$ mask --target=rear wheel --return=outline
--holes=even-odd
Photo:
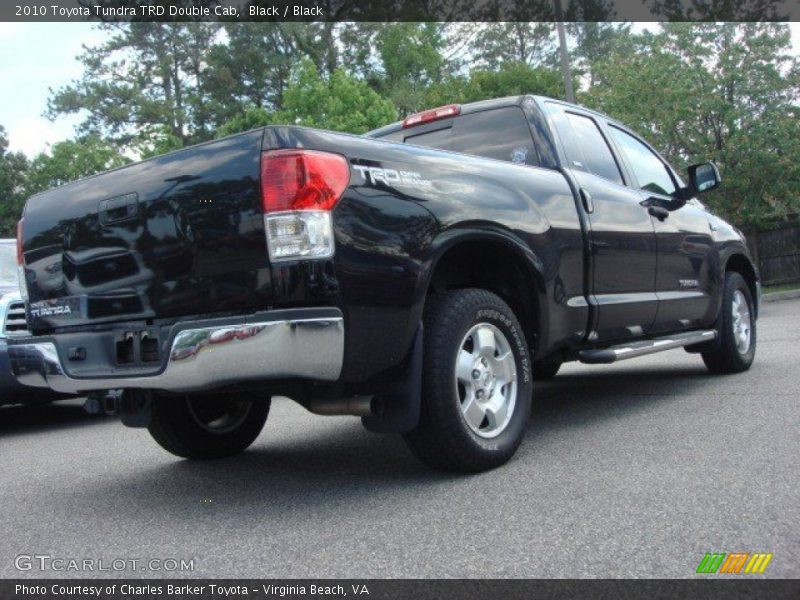
[[[753,362],[756,348],[756,322],[753,302],[749,287],[741,275],[735,272],[726,272],[719,330],[720,342],[718,350],[702,353],[702,357],[708,369],[714,373],[734,373],[748,370]]]
[[[424,319],[424,356],[422,401],[420,420],[416,428],[404,437],[411,450],[426,463],[440,469],[469,472],[488,470],[507,462],[517,449],[526,431],[531,405],[531,362],[523,332],[513,312],[499,297],[485,290],[467,289],[435,295],[429,302]]]
[[[193,459],[206,459],[230,456],[240,453],[252,444],[263,428],[270,408],[270,399],[252,399],[242,394],[208,394],[157,398],[152,407],[152,413],[148,430],[157,443],[171,453],[181,457]]]

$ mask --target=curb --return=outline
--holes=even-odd
[[[772,302],[785,300],[797,298],[800,298],[800,289],[795,290],[790,290],[765,294],[761,295],[761,302]]]

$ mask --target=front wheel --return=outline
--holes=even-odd
[[[157,443],[171,453],[181,457],[193,459],[206,459],[226,457],[240,453],[252,444],[263,428],[270,408],[270,399],[252,399],[240,394],[208,394],[157,398],[154,402],[148,430]]]
[[[530,414],[532,385],[531,361],[523,331],[510,307],[493,293],[478,289],[465,289],[435,295],[429,301],[424,318],[424,358],[422,399],[420,421],[415,429],[404,436],[408,445],[417,456],[433,467],[451,471],[476,472],[497,467],[510,459],[523,439]]]
[[[741,275],[735,272],[726,272],[718,334],[720,336],[718,350],[702,353],[702,357],[708,369],[713,373],[736,373],[748,370],[754,359],[756,347],[756,324],[753,300],[749,287]]]

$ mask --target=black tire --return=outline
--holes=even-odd
[[[432,467],[448,471],[479,472],[500,466],[512,457],[524,437],[530,416],[532,387],[531,360],[523,331],[510,307],[493,293],[478,289],[465,289],[433,295],[429,300],[424,315],[424,355],[422,400],[420,420],[416,428],[403,437],[415,455]],[[460,395],[464,393],[456,375],[456,358],[462,350],[468,333],[476,327],[487,326],[503,334],[494,338],[497,348],[504,344],[514,358],[516,394],[512,406],[506,413],[507,425],[498,427],[496,437],[486,438],[473,431],[463,415]],[[508,388],[504,385],[488,394],[489,399],[497,392],[505,398]],[[496,357],[499,362],[502,357],[498,353]]]
[[[558,372],[562,366],[563,362],[559,360],[549,360],[541,362],[535,362],[533,366],[533,381],[544,381],[553,378]]]
[[[740,274],[735,272],[727,272],[725,276],[721,313],[718,322],[719,347],[714,351],[702,353],[702,358],[710,372],[722,374],[743,372],[749,369],[753,362],[756,349],[756,323],[753,299],[749,288],[746,282]],[[749,313],[750,342],[745,353],[737,345],[737,339],[734,333],[734,298],[737,292],[745,299]]]
[[[167,396],[156,398],[153,402],[148,430],[157,443],[172,454],[188,459],[211,459],[236,455],[250,446],[262,430],[267,418],[270,406],[270,399],[253,399],[241,394],[212,394],[207,395]]]

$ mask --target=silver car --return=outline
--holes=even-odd
[[[16,251],[16,239],[0,239],[0,405],[9,404],[39,404],[66,397],[51,391],[23,386],[18,383],[11,373],[6,344],[7,337],[27,334],[27,327],[25,305],[21,298],[19,291]]]

